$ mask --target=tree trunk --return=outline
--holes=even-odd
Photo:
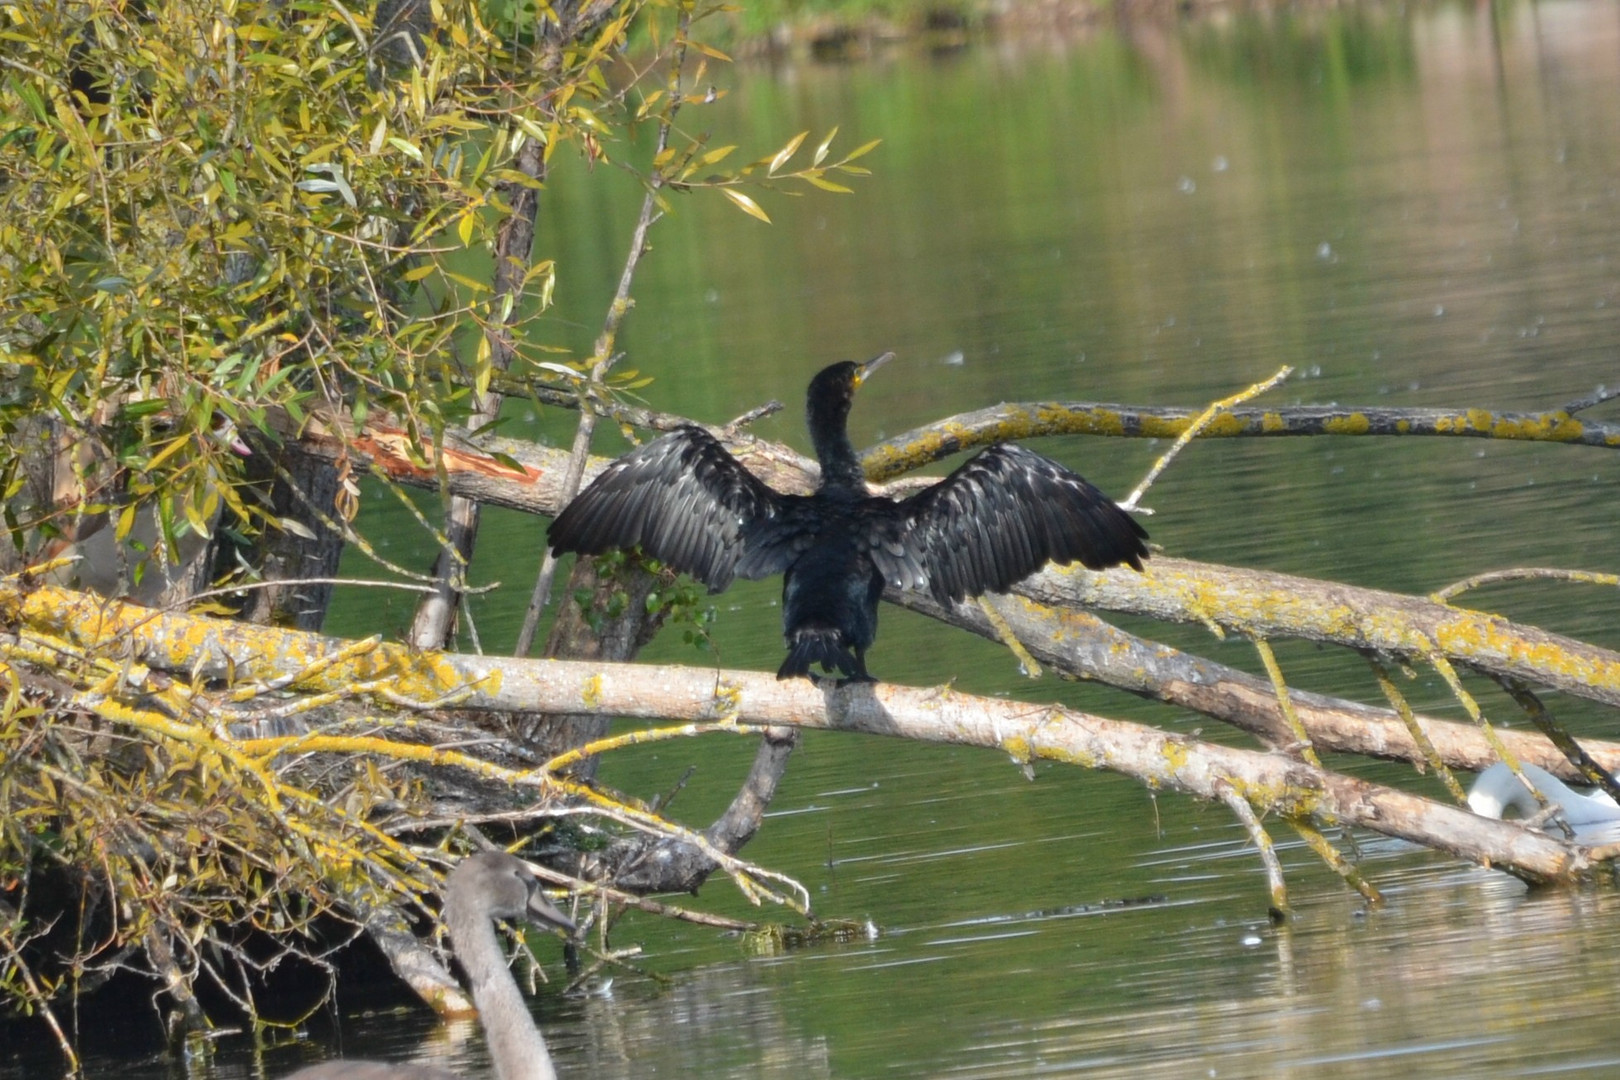
[[[327,582],[306,580],[335,578],[343,549],[343,537],[326,522],[339,520],[338,497],[341,481],[338,470],[329,462],[292,447],[282,450],[259,440],[248,463],[251,477],[270,488],[270,509],[277,519],[298,523],[303,528],[266,528],[260,533],[247,560],[266,581],[279,583],[269,588],[249,590],[240,617],[248,622],[283,625],[310,631],[321,630],[334,587]],[[279,474],[269,466],[273,460],[282,466]]]

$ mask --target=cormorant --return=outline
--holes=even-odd
[[[647,554],[720,592],[736,578],[753,579],[784,573],[783,616],[788,655],[776,677],[806,676],[815,663],[853,679],[871,681],[863,659],[876,634],[877,604],[886,583],[929,592],[942,604],[1007,588],[1047,564],[1078,561],[1092,570],[1126,563],[1139,571],[1148,552],[1145,529],[1089,482],[1061,465],[1011,443],[996,444],[979,453],[939,483],[902,500],[870,495],[846,426],[854,392],[892,353],[864,363],[840,362],[819,371],[807,389],[807,423],[821,471],[820,487],[810,497],[778,493],[750,473],[706,431],[685,425],[616,460],[554,519],[547,536],[552,550],[594,555],[639,544]]]

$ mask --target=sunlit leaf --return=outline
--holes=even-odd
[[[772,176],[789,160],[798,149],[808,135],[808,131],[802,131],[794,137],[775,154],[771,160],[768,171]]]
[[[189,436],[182,435],[169,440],[157,454],[144,464],[143,468],[147,471],[155,471],[161,465],[189,443]]]
[[[819,166],[827,156],[831,144],[837,135],[839,128],[834,126],[815,150],[812,162],[812,166]]]
[[[418,147],[404,139],[394,136],[388,136],[387,143],[419,162],[425,161],[423,155]]]
[[[862,145],[843,158],[840,164],[844,164],[863,156],[881,144],[882,139],[874,139]]]
[[[536,361],[533,366],[574,379],[580,378],[584,372],[577,368],[545,361]]]
[[[277,525],[285,532],[305,540],[316,540],[316,534],[302,522],[295,518],[285,516],[276,518]]]
[[[491,450],[488,455],[504,467],[516,472],[526,474],[527,470],[518,460],[502,452]]]
[[[198,509],[191,501],[187,500],[184,504],[182,510],[184,516],[196,535],[206,539],[211,538],[211,531]]]
[[[826,179],[821,175],[807,173],[803,176],[804,180],[820,189],[836,193],[853,193],[853,189]]]
[[[479,280],[455,271],[440,266],[441,273],[448,279],[475,293],[485,293],[491,291],[491,284],[487,281]]]
[[[736,205],[746,213],[766,223],[771,223],[771,220],[762,208],[750,197],[731,188],[720,188],[721,192]]]

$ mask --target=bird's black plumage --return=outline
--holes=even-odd
[[[789,652],[777,677],[808,676],[813,664],[855,679],[869,679],[863,656],[876,637],[877,603],[885,584],[929,592],[943,604],[992,591],[1004,591],[1048,562],[1080,562],[1092,570],[1125,563],[1138,570],[1148,553],[1145,529],[1102,492],[1065,467],[1014,444],[998,444],[979,453],[939,483],[901,501],[870,495],[845,426],[855,390],[891,353],[864,364],[840,362],[818,372],[807,393],[807,420],[822,474],[819,490],[809,497],[779,493],[753,476],[705,430],[681,427],[615,461],[554,520],[548,535],[552,549],[593,555],[634,546],[720,592],[734,580],[784,574],[784,630]]]

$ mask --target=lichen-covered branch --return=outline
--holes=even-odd
[[[1488,860],[1531,881],[1570,880],[1594,869],[1587,850],[1519,827],[1267,753],[1225,747],[1054,706],[1033,706],[934,689],[858,684],[835,690],[752,672],[421,653],[384,643],[324,665],[319,660],[344,651],[346,643],[294,631],[277,631],[182,615],[163,615],[120,604],[76,606],[73,595],[42,588],[27,593],[0,583],[0,616],[11,626],[63,635],[91,654],[111,646],[153,668],[230,680],[265,680],[296,671],[309,671],[307,691],[384,679],[400,693],[440,696],[455,692],[461,709],[516,709],[827,728],[1000,749],[1021,761],[1048,760],[1119,771],[1149,785],[1219,800],[1225,783],[1257,808],[1279,816],[1359,826],[1472,859]]]
[[[1566,407],[1539,413],[1500,411],[1478,408],[1430,409],[1340,406],[1288,406],[1272,408],[1238,408],[1227,411],[1198,433],[1197,438],[1308,436],[1453,436],[1566,443],[1612,449],[1620,448],[1620,424],[1577,419]],[[1201,412],[1197,409],[1077,402],[1028,402],[1003,404],[958,415],[897,436],[867,450],[862,457],[869,477],[882,481],[962,451],[1011,440],[1071,434],[1170,439],[1178,438]]]
[[[1017,593],[1051,607],[1087,607],[1218,627],[1229,632],[1264,638],[1297,637],[1402,657],[1439,656],[1489,673],[1534,681],[1609,704],[1620,704],[1620,654],[1494,616],[1426,599],[1269,572],[1216,566],[1161,556],[1154,559],[1146,575],[1118,569],[1100,574],[1052,567],[1020,584]],[[483,440],[499,457],[479,451],[474,444],[446,443],[453,485],[462,484],[492,502],[538,513],[554,513],[561,503],[561,475],[568,455],[516,442]],[[429,484],[437,481],[434,471],[416,463],[424,448],[410,445],[401,431],[373,426],[352,437],[350,446],[372,454],[399,480]],[[740,436],[733,448],[755,472],[780,489],[804,491],[807,475],[799,470],[797,456],[767,449],[769,445]],[[596,459],[586,476],[607,463]],[[313,430],[305,442],[322,439]]]
[[[1513,622],[1499,616],[1394,593],[1270,572],[1219,566],[1157,556],[1143,575],[1125,569],[1097,572],[1051,567],[1018,584],[1017,593],[1051,606],[1080,606],[1216,627],[1225,632],[1264,638],[1294,637],[1421,661],[1436,656],[1486,672],[1528,680],[1609,705],[1620,705],[1620,654],[1577,640]]]
[[[996,597],[996,612],[1040,663],[1076,678],[1093,679],[1139,695],[1205,714],[1248,732],[1272,746],[1283,747],[1293,739],[1270,682],[1245,672],[1120,630],[1086,611],[1045,606],[1023,596]],[[1397,712],[1290,687],[1290,700],[1312,742],[1322,751],[1343,752],[1415,762],[1425,761],[1427,756]],[[1480,771],[1497,759],[1478,727],[1432,717],[1417,717],[1441,761],[1450,767]],[[1501,729],[1498,734],[1520,760],[1536,764],[1570,781],[1581,782],[1584,776],[1550,739],[1532,732]],[[958,605],[948,613],[929,597],[890,589],[885,599],[995,640],[1000,634],[974,605]],[[1620,743],[1583,739],[1580,745],[1606,768],[1620,767]]]
[[[470,816],[509,829],[565,814],[582,814],[701,856],[706,873],[722,869],[748,897],[808,909],[808,896],[792,879],[743,862],[714,838],[558,774],[561,762],[512,761],[509,742],[420,717],[466,701],[500,672],[470,673],[429,653],[418,670],[405,647],[327,638],[199,617],[170,615],[81,593],[27,585],[12,576],[0,588],[0,810],[0,893],[20,917],[0,927],[0,998],[39,1011],[64,994],[105,970],[145,971],[195,1028],[209,1023],[193,983],[204,973],[225,987],[251,982],[257,961],[237,940],[246,933],[269,938],[278,952],[325,972],[327,947],[309,931],[314,919],[333,916],[371,934],[407,985],[442,1014],[465,1012],[467,1000],[434,954],[411,934],[400,905],[426,907],[450,850],[469,845]],[[60,904],[63,889],[83,889],[84,902],[41,910],[19,884],[35,874],[61,875],[44,893]],[[755,739],[761,732],[728,721],[720,730]],[[689,731],[665,729],[660,737],[691,736],[715,729],[699,725]],[[231,998],[252,1013],[250,994]]]

